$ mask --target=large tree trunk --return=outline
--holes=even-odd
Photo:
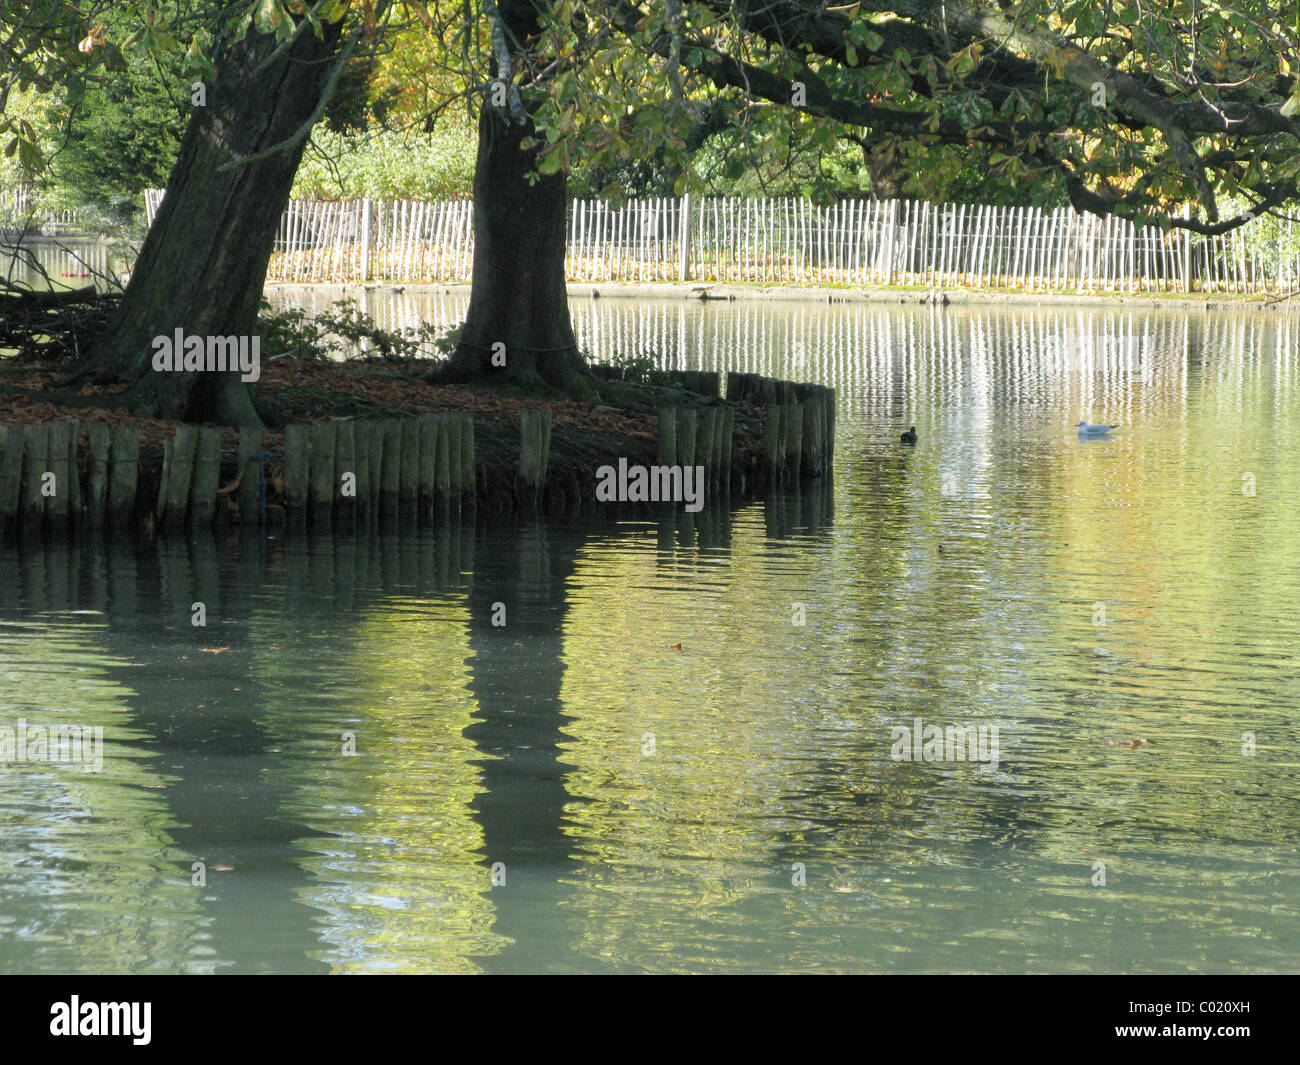
[[[523,138],[535,135],[532,121],[513,121],[508,107],[496,108],[487,100],[480,114],[474,186],[474,225],[475,247],[470,304],[458,344],[445,374],[448,379],[493,378],[532,389],[551,387],[573,397],[592,395],[593,381],[576,346],[567,301],[564,270],[567,235],[567,177],[563,172],[543,176],[530,185],[529,174],[535,170],[538,148],[522,149]],[[503,20],[513,42],[527,42],[537,31],[536,10],[527,0],[497,0]]]
[[[877,140],[868,144],[863,142],[861,146],[870,184],[869,192],[872,199],[883,200],[903,198],[904,185],[910,174],[908,163],[892,140]]]
[[[274,37],[253,32],[221,49],[215,58],[215,78],[207,87],[206,106],[195,107],[164,197],[118,309],[88,355],[82,375],[102,382],[129,381],[126,404],[136,412],[155,417],[253,426],[261,422],[238,372],[161,372],[153,370],[153,337],[173,335],[178,327],[188,336],[253,336],[269,259],[304,144],[227,171],[219,167],[235,158],[251,156],[289,138],[310,117],[321,98],[339,42],[341,24],[325,25],[322,38],[308,31],[262,72],[254,72],[276,47]]]

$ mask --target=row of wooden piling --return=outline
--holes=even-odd
[[[729,405],[719,404],[696,408],[682,407],[662,407],[657,414],[656,436],[657,448],[656,462],[661,465],[703,466],[706,492],[721,492],[730,484],[734,434],[734,410]]]
[[[223,520],[254,525],[283,518],[290,523],[452,514],[474,505],[478,489],[472,416],[462,411],[383,421],[338,420],[285,428],[283,459],[266,451],[261,430],[241,430],[233,479],[222,488],[222,433],[217,428],[183,425],[164,444],[162,469],[152,507],[143,495],[154,487],[154,474],[142,475],[140,432],[133,426],[88,422],[88,454],[79,462],[80,423],[74,419],[41,425],[0,427],[0,532],[124,527],[151,518],[160,528],[205,527]],[[735,490],[746,492],[744,463],[733,463],[738,404],[766,406],[763,445],[767,483],[775,486],[817,476],[830,467],[834,437],[834,389],[735,373],[727,375],[727,396],[699,406],[664,406],[657,413],[656,460],[662,466],[703,466],[706,491],[712,499],[730,498],[734,468],[741,471]],[[521,410],[517,495],[540,511],[547,487],[553,414],[547,409]],[[705,371],[675,371],[692,392],[717,397],[720,375]],[[582,498],[590,491],[568,470],[565,495]]]
[[[827,386],[789,382],[754,374],[729,373],[727,379],[727,399],[731,402],[746,402],[766,406],[767,416],[764,432],[764,454],[769,485],[779,485],[819,476],[831,468],[835,433],[835,390]]]
[[[136,502],[139,462],[139,435],[136,428],[95,422],[89,425],[89,462],[84,490],[78,460],[79,421],[69,420],[37,425],[2,427],[0,438],[0,532],[16,528],[65,530],[77,524],[98,527],[127,525],[132,521]]]
[[[236,479],[221,488],[222,438],[217,428],[183,425],[164,444],[162,469],[152,510],[141,496],[140,435],[137,427],[89,422],[87,463],[78,462],[80,423],[73,419],[48,424],[0,427],[0,531],[59,532],[75,527],[122,528],[150,518],[161,528],[212,526],[218,514],[244,524],[268,521],[268,508],[282,507],[289,522],[428,514],[436,507],[447,513],[474,506],[475,456],[473,420],[469,413],[454,412],[386,421],[335,421],[286,428],[283,461],[273,465],[260,430],[240,431]],[[279,489],[280,504],[268,503],[268,484]]]
[[[308,517],[315,523],[371,517],[431,516],[436,506],[447,512],[474,505],[475,463],[473,416],[464,411],[383,421],[335,421],[286,427],[283,476],[283,500],[287,518],[292,522]]]

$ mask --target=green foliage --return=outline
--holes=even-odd
[[[311,149],[305,154],[295,180],[292,196],[309,199],[326,199],[365,196],[401,198],[441,198],[464,197],[472,194],[475,132],[463,122],[448,120],[437,125],[432,133],[376,131],[366,132],[337,132],[320,126],[313,132]]]
[[[333,310],[313,317],[300,308],[273,311],[268,301],[263,297],[258,322],[259,333],[269,358],[281,355],[307,359],[359,359],[380,358],[394,360],[430,359],[437,356],[442,348],[435,327],[430,323],[422,323],[418,330],[408,327],[396,332],[383,330],[349,298],[332,303]]]
[[[71,207],[91,206],[112,217],[129,218],[143,208],[143,189],[165,186],[177,153],[186,118],[172,92],[184,87],[179,70],[168,88],[153,73],[115,72],[87,89],[75,103],[66,95],[50,104],[46,116],[51,128],[49,138],[58,146],[45,181],[59,190],[54,199]]]
[[[619,372],[618,379],[629,383],[646,384],[668,387],[680,387],[680,383],[673,379],[670,373],[658,369],[660,358],[653,352],[647,351],[639,355],[627,354],[616,354],[610,358],[609,364]],[[584,351],[584,357],[588,362],[592,361],[590,354]]]

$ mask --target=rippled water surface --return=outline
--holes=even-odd
[[[71,722],[104,728],[103,771],[48,764],[0,765],[0,971],[1294,971],[1300,958],[1298,711],[1300,424],[1296,325],[1272,314],[626,302],[575,301],[581,339],[599,355],[655,349],[669,366],[738,368],[833,384],[841,391],[834,483],[733,511],[600,526],[487,523],[404,535],[181,538],[157,543],[0,548],[0,724]],[[891,727],[923,723],[999,727],[999,765],[893,760]],[[371,295],[371,309],[392,324],[462,315],[464,296]],[[1122,423],[1111,439],[1080,443],[1070,427],[1081,418]],[[913,423],[921,444],[904,451],[896,434]],[[193,603],[206,604],[207,627],[191,625]]]

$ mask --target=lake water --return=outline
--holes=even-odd
[[[734,510],[591,528],[510,521],[380,537],[277,535],[0,549],[0,725],[70,723],[103,728],[103,770],[47,763],[0,765],[0,972],[444,971],[1294,972],[1300,960],[1300,546],[1300,337],[1293,319],[1269,314],[746,303],[645,303],[575,300],[580,338],[600,355],[656,349],[670,367],[727,367],[832,384],[841,391],[834,483]],[[899,727],[997,726],[997,764],[895,759]],[[457,320],[465,295],[372,294],[370,309],[388,324]],[[1111,439],[1080,443],[1071,427],[1081,419],[1122,423]],[[897,433],[914,423],[921,443],[903,450]]]

